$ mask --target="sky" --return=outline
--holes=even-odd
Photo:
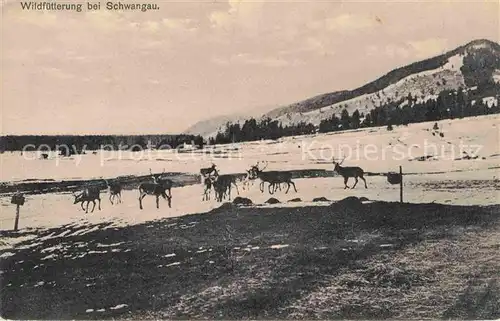
[[[105,10],[105,1],[101,1],[101,10],[88,12],[85,2],[73,1],[84,5],[83,11],[22,11],[19,0],[2,0],[1,45],[1,134],[99,134],[178,133],[200,120],[227,114],[250,113],[256,108],[278,107],[323,93],[355,88],[375,79],[395,68],[451,50],[472,40],[482,38],[500,42],[499,1],[422,1],[418,2],[398,1],[279,1],[197,0],[186,1],[150,0],[159,5],[159,10],[140,12]]]

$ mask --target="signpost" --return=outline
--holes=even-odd
[[[19,193],[17,193],[13,195],[11,199],[11,203],[16,205],[16,214],[14,227],[14,231],[16,231],[18,230],[18,226],[20,213],[20,206],[24,205],[25,201],[25,197],[21,194]]]
[[[403,179],[402,166],[399,166],[399,173],[393,172],[389,172],[387,175],[387,179],[390,184],[399,184],[400,186],[400,202],[403,203]]]

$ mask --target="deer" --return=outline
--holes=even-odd
[[[150,168],[150,172],[153,182],[144,182],[139,185],[139,194],[140,192],[139,201],[139,207],[142,211],[143,208],[142,203],[143,198],[148,195],[155,196],[156,200],[157,209],[159,209],[159,198],[160,196],[167,200],[169,208],[171,208],[171,198],[172,200],[171,190],[173,183],[170,179],[165,179],[161,178],[161,177],[165,171],[164,170],[162,174],[156,175],[153,174]],[[168,194],[165,192],[168,191]]]
[[[117,198],[118,199],[117,204],[120,203],[122,203],[121,196],[122,187],[121,183],[117,181],[115,182],[111,182],[111,184],[108,180],[104,180],[106,184],[108,189],[109,199],[112,205],[114,205],[113,200],[113,199]]]
[[[216,166],[213,162],[211,166],[212,167],[205,168],[201,168],[200,171],[200,176],[201,181],[204,186],[204,190],[202,200],[208,200],[210,197],[210,192],[212,188],[213,184],[213,179],[209,178],[214,171],[216,174]]]
[[[248,171],[247,169],[244,177],[241,181],[243,182],[242,186],[243,190],[247,189],[251,188],[250,187],[251,182],[253,186],[253,184],[258,177],[257,176],[256,171],[256,167],[254,164]]]
[[[202,168],[201,167],[200,172],[202,179],[207,176],[211,174],[212,172],[216,171],[216,165],[212,163],[211,167],[206,168]]]
[[[223,181],[217,181],[216,178],[214,178],[213,185],[215,196],[216,201],[218,202],[222,202],[222,200],[225,196],[227,192],[228,188],[230,188],[230,184],[229,186]]]
[[[210,192],[213,186],[214,180],[211,174],[214,173],[217,175],[216,165],[212,163],[211,167],[206,168],[202,168],[200,169],[201,181],[204,186],[204,190],[203,194],[202,201],[210,199]]]
[[[365,188],[367,188],[367,184],[365,178],[363,177],[364,173],[363,169],[359,167],[345,167],[339,166],[344,162],[345,158],[345,156],[340,163],[336,162],[334,158],[333,162],[334,166],[334,171],[338,173],[339,175],[343,176],[345,185],[344,189],[346,189],[350,188],[347,184],[349,178],[352,177],[355,179],[355,182],[351,189],[355,188],[355,187],[358,182],[358,177],[362,179],[363,180],[365,184]]]
[[[204,191],[202,199],[202,201],[209,200],[210,200],[210,193],[214,184],[215,178],[215,177],[209,175],[203,179]]]
[[[272,171],[264,172],[264,170],[268,165],[267,161],[266,164],[261,170],[258,165],[258,163],[255,167],[257,177],[261,180],[260,187],[261,192],[264,193],[264,186],[265,182],[269,182],[269,193],[272,194],[277,190],[276,183],[278,186],[282,183],[287,183],[287,189],[285,193],[287,194],[289,190],[291,185],[292,185],[296,193],[297,191],[295,184],[292,180],[292,174],[289,172]]]
[[[94,211],[96,203],[95,201],[98,200],[98,209],[101,210],[100,188],[96,187],[88,187],[84,189],[83,189],[80,194],[73,193],[74,197],[75,197],[74,204],[81,202],[81,206],[82,210],[85,210],[85,213],[88,213],[88,208],[91,201],[93,202],[93,206],[91,212],[91,213]],[[84,207],[84,203],[87,202],[86,210]]]
[[[248,188],[249,188],[250,182],[252,182],[252,186],[256,179],[258,179],[257,172],[259,168],[258,169],[259,162],[257,162],[257,165],[252,165],[250,169],[251,170],[246,170],[247,173],[243,179],[243,189]],[[281,184],[270,183],[270,189],[272,186],[274,187],[273,192],[269,192],[272,194],[279,188],[280,192],[281,190]],[[262,192],[262,187],[261,190]]]
[[[286,182],[282,182],[284,183],[274,183],[270,184],[271,186],[269,187],[273,186],[274,188],[272,193],[271,194],[275,193],[278,189],[280,191],[282,190],[281,186],[282,184],[286,184]]]
[[[231,197],[231,191],[232,185],[234,185],[239,196],[239,192],[238,187],[236,183],[236,176],[228,174],[224,175],[219,175],[217,171],[215,171],[214,179],[213,184],[214,189],[216,198],[220,203],[225,195],[227,195],[230,201]]]

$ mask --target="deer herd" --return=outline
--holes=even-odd
[[[281,190],[281,185],[286,184],[286,192],[287,194],[292,186],[295,192],[297,192],[295,184],[292,180],[292,173],[280,171],[265,171],[269,162],[263,162],[262,168],[259,161],[256,165],[252,165],[243,175],[234,175],[228,174],[220,175],[216,165],[200,169],[201,182],[204,188],[202,196],[202,201],[210,200],[213,191],[215,201],[220,202],[227,198],[231,201],[231,191],[233,186],[239,196],[238,182],[242,182],[242,188],[247,190],[254,185],[255,181],[260,180],[259,190],[263,193],[265,189],[265,183],[268,183],[268,190],[269,194],[274,194],[278,189]],[[138,187],[139,193],[139,207],[142,211],[143,207],[142,201],[148,195],[156,197],[156,207],[159,208],[159,201],[161,197],[167,201],[169,207],[171,207],[173,181],[164,177],[165,170],[160,174],[153,174],[150,168],[150,173],[151,181],[141,182]],[[364,181],[365,189],[367,185],[364,175],[364,170],[359,167],[341,167],[345,157],[340,163],[333,159],[334,171],[344,178],[344,189],[351,188],[355,188],[359,177]],[[89,202],[93,202],[92,213],[94,210],[97,202],[99,211],[101,208],[100,188],[95,186],[84,187],[79,193],[73,193],[74,197],[74,204],[81,203],[81,208],[88,214]],[[123,189],[123,185],[118,181],[113,181],[103,180],[106,184],[110,201],[112,205],[122,202],[121,193]],[[350,188],[347,184],[349,178],[355,178],[355,184]]]

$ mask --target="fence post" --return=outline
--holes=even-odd
[[[14,231],[18,231],[18,227],[20,212],[20,206],[18,203],[16,206],[16,215],[15,220]]]
[[[402,166],[399,166],[400,172],[400,179],[401,177],[400,182],[400,202],[403,203],[403,177]]]
[[[16,205],[16,214],[14,227],[14,231],[17,231],[18,229],[19,220],[20,214],[20,206],[25,204],[25,198],[21,193],[17,192],[12,196],[11,201],[11,203]]]

